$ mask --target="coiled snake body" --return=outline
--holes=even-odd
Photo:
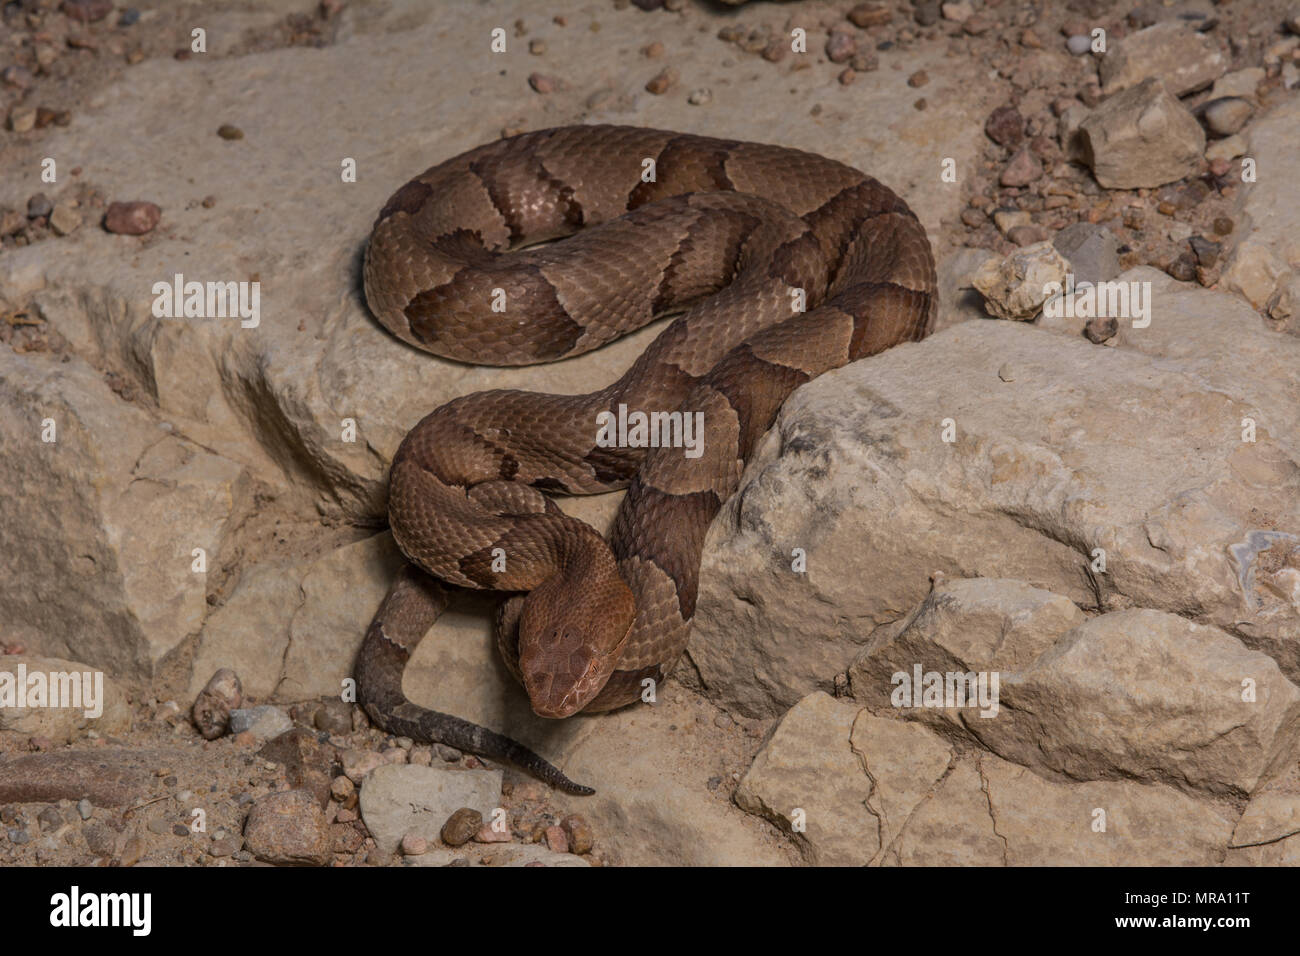
[[[448,604],[447,585],[507,592],[497,617],[497,646],[539,715],[553,717],[617,708],[640,699],[645,679],[660,681],[672,668],[688,641],[704,537],[713,517],[738,485],[745,461],[793,389],[826,371],[928,333],[937,305],[933,258],[923,228],[904,202],[874,179],[840,163],[792,149],[639,128],[579,125],[529,133],[491,143],[433,167],[397,190],[381,212],[370,237],[364,266],[365,295],[375,316],[401,340],[447,358],[483,364],[523,365],[581,354],[670,312],[681,313],[617,382],[587,395],[563,396],[500,389],[468,395],[432,411],[403,439],[391,466],[389,516],[394,538],[410,563],[390,589],[367,633],[355,667],[361,699],[372,719],[391,732],[511,760],[569,793],[591,793],[522,745],[474,724],[417,706],[400,689],[405,664],[422,636]],[[637,411],[703,413],[703,453],[688,458],[682,447],[609,447],[597,441],[599,412],[618,414],[620,405]],[[589,494],[629,486],[608,543],[583,521],[563,515],[543,492]],[[560,237],[563,241],[528,249],[518,247]]]

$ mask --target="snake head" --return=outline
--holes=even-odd
[[[595,698],[615,670],[631,627],[635,604],[630,590],[615,569],[613,576],[601,582],[558,574],[546,580],[526,597],[519,623],[519,666],[533,711],[541,717],[562,718],[578,712]]]

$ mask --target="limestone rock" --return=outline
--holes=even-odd
[[[785,715],[740,783],[736,793],[737,804],[751,813],[760,814],[791,834],[807,860],[814,865],[865,865],[873,861],[901,830],[908,816],[945,772],[952,757],[951,749],[934,735],[917,726],[871,716],[858,706],[839,702],[818,691],[803,699]]]
[[[1300,365],[1300,342],[1268,330],[1251,308],[1233,296],[1184,285],[1148,268],[1123,273],[1116,281],[1149,283],[1153,318],[1144,328],[1122,320],[1115,348],[1099,349],[1086,341],[1008,322],[968,322],[821,377],[793,394],[750,462],[738,493],[716,518],[706,542],[690,658],[710,699],[749,716],[776,716],[815,689],[827,690],[881,627],[893,627],[927,595],[931,576],[1014,578],[1088,608],[1152,607],[1218,626],[1273,658],[1288,679],[1300,680],[1300,627],[1286,535],[1300,534],[1300,412],[1291,371]],[[796,547],[806,552],[806,572],[791,570]],[[1242,441],[1243,417],[1255,422],[1255,441]],[[1105,571],[1091,570],[1102,555]]]
[[[249,813],[244,830],[245,847],[258,858],[266,862],[291,865],[327,865],[332,857],[332,847],[329,828],[322,811],[312,794],[305,790],[289,790],[269,794],[256,801]]]
[[[1117,41],[1099,61],[1099,74],[1104,94],[1108,96],[1137,85],[1150,78],[1160,78],[1174,96],[1178,96],[1208,86],[1225,73],[1229,63],[1209,35],[1199,33],[1180,21],[1166,21],[1136,32]]]
[[[1250,154],[1259,170],[1270,169],[1268,176],[1260,174],[1254,183],[1241,183],[1240,209],[1243,220],[1236,231],[1243,236],[1230,254],[1222,275],[1224,287],[1241,294],[1257,309],[1263,309],[1274,294],[1300,273],[1300,213],[1294,200],[1294,184],[1300,176],[1300,157],[1295,149],[1296,131],[1300,126],[1300,98],[1290,97],[1254,120],[1250,128]]]
[[[1050,297],[1047,287],[1052,283],[1062,286],[1070,266],[1050,242],[1043,241],[1018,249],[1002,260],[987,260],[972,277],[972,285],[984,296],[986,309],[991,316],[1024,321],[1034,318]]]
[[[1083,161],[1091,167],[1098,183],[1107,188],[1123,189],[1158,186],[1181,179],[1197,171],[1205,148],[1205,133],[1190,112],[1164,87],[1159,79],[1152,78],[1107,99],[1080,123],[1079,130]]]
[[[74,661],[30,655],[5,655],[0,658],[0,730],[46,737],[56,743],[69,743],[92,729],[102,736],[124,733],[131,728],[132,716],[128,695],[116,680],[102,671]],[[17,707],[17,698],[8,698],[8,692],[21,693],[30,705],[33,678],[44,688],[45,695],[37,706]],[[53,706],[56,691],[61,706]],[[28,690],[18,690],[25,682]],[[97,710],[98,716],[87,716]]]
[[[498,770],[471,770],[401,764],[380,766],[368,775],[361,786],[360,803],[361,816],[379,848],[388,853],[396,852],[404,835],[414,832],[431,843],[437,842],[442,826],[455,811],[462,807],[476,809],[486,818],[500,805],[502,773]]]

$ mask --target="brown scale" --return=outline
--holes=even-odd
[[[446,357],[485,364],[521,365],[581,354],[669,312],[681,313],[618,381],[587,395],[559,396],[500,389],[456,399],[425,417],[402,441],[390,473],[390,521],[395,539],[410,562],[375,615],[356,665],[361,698],[375,721],[393,732],[512,760],[565,791],[588,793],[540,757],[501,735],[409,702],[400,690],[404,663],[449,600],[446,584],[506,592],[497,617],[497,646],[539,715],[555,717],[613,709],[641,699],[646,681],[662,681],[684,650],[695,607],[701,550],[711,520],[739,484],[745,461],[792,390],[825,371],[928,334],[936,308],[934,263],[925,233],[903,201],[876,181],[842,164],[791,149],[628,127],[590,126],[538,131],[491,143],[433,167],[396,191],[374,225],[363,268],[367,299],[378,320],[404,341]],[[703,455],[689,460],[680,448],[607,448],[596,445],[596,415],[623,405],[642,412],[704,412]],[[630,486],[607,543],[586,524],[561,513],[538,489],[592,493]],[[506,290],[506,311],[491,312],[493,289]],[[804,290],[807,312],[793,313],[791,290]],[[655,160],[655,181],[642,181],[643,160]],[[492,570],[497,548],[506,554],[506,572]]]

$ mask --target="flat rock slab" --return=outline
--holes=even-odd
[[[436,844],[443,825],[456,810],[466,806],[478,810],[486,820],[500,804],[502,776],[500,771],[478,770],[454,770],[449,768],[412,765],[388,765],[377,768],[365,778],[360,795],[361,816],[380,850],[391,853],[396,850],[405,834],[414,833]]]
[[[169,752],[104,748],[93,751],[75,751],[24,756],[0,764],[0,803],[15,803],[87,799],[97,807],[124,807],[148,796],[153,771],[171,758]]]

